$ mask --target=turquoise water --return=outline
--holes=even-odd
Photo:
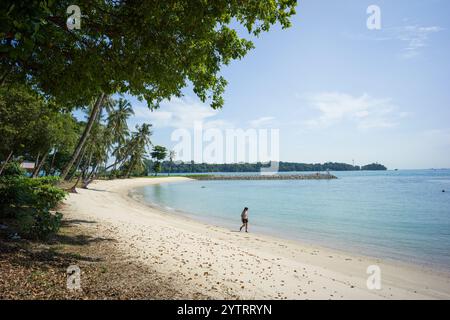
[[[135,191],[143,195],[145,200],[169,210],[181,213],[206,222],[236,230],[240,225],[240,214],[244,206],[249,207],[250,231],[268,234],[372,256],[450,269],[450,170],[402,170],[378,172],[333,172],[340,179],[334,180],[227,181],[195,181],[164,184],[146,187]]]

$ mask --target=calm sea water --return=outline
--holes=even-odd
[[[340,179],[329,180],[243,181],[195,181],[164,184],[134,190],[151,204],[210,223],[236,230],[240,225],[240,215],[244,206],[249,207],[250,232],[264,233],[347,251],[378,257],[416,263],[450,270],[450,170],[402,170],[378,172],[333,172]]]

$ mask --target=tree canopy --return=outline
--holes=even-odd
[[[227,81],[220,75],[220,68],[233,60],[242,58],[253,46],[252,42],[239,36],[235,27],[242,24],[252,35],[258,35],[278,22],[283,28],[290,27],[290,18],[295,12],[296,0],[189,0],[115,1],[81,0],[76,2],[81,11],[81,29],[68,30],[66,23],[67,17],[66,10],[74,2],[66,0],[59,1],[47,0],[21,2],[6,0],[0,4],[0,43],[2,78],[15,77],[25,80],[46,95],[55,98],[67,107],[86,105],[101,92],[107,95],[126,92],[146,100],[150,108],[156,108],[161,100],[181,95],[181,90],[189,82],[202,101],[208,100],[213,108],[220,108],[223,104],[223,93]]]
[[[166,148],[162,146],[156,145],[158,146],[154,146],[152,151],[150,154],[153,159],[155,159],[154,163],[153,168],[152,168],[155,173],[156,176],[157,174],[157,173],[161,171],[161,162],[166,158],[168,153]]]

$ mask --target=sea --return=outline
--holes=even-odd
[[[183,215],[200,221],[238,231],[241,224],[240,215],[244,207],[249,207],[249,231],[294,240],[313,245],[384,259],[416,264],[450,271],[450,169],[431,169],[426,170],[370,171],[349,171],[331,172],[339,179],[327,180],[246,180],[209,181],[199,180],[170,183],[142,187],[132,191],[149,204],[171,213]]]

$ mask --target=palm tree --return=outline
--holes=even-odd
[[[113,108],[109,113],[107,123],[108,121],[107,128],[112,134],[113,138],[112,142],[121,145],[125,142],[126,138],[129,134],[129,131],[127,121],[134,113],[131,104],[127,100],[120,98],[117,102],[117,109]]]
[[[145,124],[145,123],[140,126],[136,125],[136,131],[131,134],[131,137],[126,137],[123,144],[119,145],[118,144],[111,154],[115,157],[115,162],[104,169],[108,170],[113,167],[115,168],[118,166],[126,169],[126,176],[129,176],[133,170],[142,166],[146,155],[147,148],[151,143],[150,137],[152,134],[151,128],[152,124]]]
[[[88,121],[81,136],[75,149],[69,161],[63,169],[60,175],[60,180],[64,180],[71,169],[73,165],[80,155],[81,152],[84,147],[87,140],[89,136],[91,130],[98,116],[101,112],[106,95],[102,92],[97,98],[93,104]]]
[[[105,133],[109,136],[110,140],[110,144],[108,147],[108,154],[113,148],[112,154],[117,159],[121,159],[123,151],[123,147],[126,143],[129,136],[129,130],[128,126],[127,121],[134,113],[131,104],[126,100],[122,98],[115,102],[118,108],[112,108],[109,112],[107,123],[107,129]],[[108,158],[105,162],[105,168],[107,162]],[[114,167],[115,170],[115,164]]]
[[[138,169],[142,169],[144,165],[144,160],[147,152],[147,148],[151,143],[150,137],[152,134],[151,128],[151,124],[144,123],[140,128],[137,124],[136,129],[137,131],[133,133],[129,143],[129,146],[127,155],[129,159],[127,163],[127,172],[126,176],[130,177],[132,171]]]
[[[169,176],[171,172],[174,158],[176,157],[176,152],[174,150],[170,150],[169,153],[169,159],[170,165],[168,175]]]

